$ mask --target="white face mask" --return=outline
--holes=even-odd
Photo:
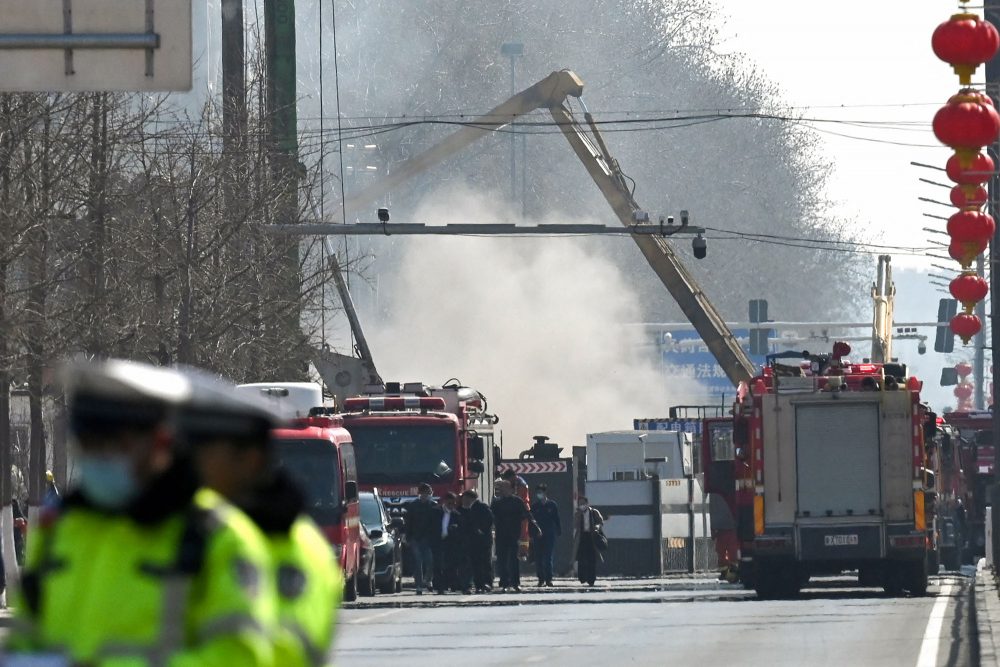
[[[541,501],[545,499],[545,494],[543,493],[537,493],[535,497],[536,497],[536,500]]]
[[[582,510],[586,510],[587,509],[589,505],[586,503],[581,503],[577,506]]]

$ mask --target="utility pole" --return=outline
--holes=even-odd
[[[295,0],[264,0],[266,77],[267,83],[267,112],[269,124],[269,151],[272,179],[279,190],[275,203],[274,219],[282,224],[299,223],[298,188],[303,169],[298,162],[296,95]],[[276,312],[273,317],[274,337],[291,347],[281,367],[274,369],[274,373],[286,379],[305,377],[305,345],[300,326],[299,281],[299,246],[297,238],[291,237],[276,248],[283,259],[277,271],[274,298],[269,300]]]
[[[991,311],[990,315],[991,331],[991,366],[993,379],[1000,377],[997,366],[1000,348],[1000,322],[997,317],[1000,312],[1000,285],[997,280],[996,262],[1000,260],[1000,229],[996,229],[990,245],[990,268],[989,275]],[[994,450],[993,483],[987,498],[993,509],[992,517],[993,553],[1000,554],[1000,485],[997,480],[1000,475],[1000,410],[994,409],[992,415],[992,442]],[[986,91],[993,101],[995,107],[1000,101],[1000,56],[995,56],[985,65],[986,81]],[[996,204],[1000,194],[1000,180],[995,169],[989,181],[989,193],[988,212],[996,221],[1000,216],[1000,207]],[[995,26],[1000,25],[1000,6],[987,4],[984,9],[984,17]],[[1000,164],[1000,151],[995,143],[987,149],[995,164]]]
[[[223,152],[235,160],[246,157],[243,151],[247,125],[247,114],[245,60],[244,0],[222,0],[221,5],[223,122]],[[233,169],[232,162],[228,168]],[[231,197],[236,193],[228,193]]]
[[[510,69],[511,97],[517,92],[516,85],[516,59],[523,55],[523,44],[519,42],[508,42],[501,45],[501,54],[510,58]],[[516,125],[512,122],[508,127],[510,134],[510,171],[511,193],[511,204],[517,203],[517,170],[516,166],[517,140],[517,133],[514,129]],[[522,217],[525,211],[524,189],[525,179],[522,175]],[[524,144],[522,135],[522,163],[524,157]],[[525,166],[522,164],[522,172]]]
[[[974,382],[974,401],[975,409],[981,411],[986,409],[985,398],[985,370],[986,324],[987,320],[986,313],[986,299],[977,302],[975,313],[984,325],[973,341],[975,346],[973,368]],[[983,254],[977,258],[976,265],[977,274],[981,277],[986,278],[985,270],[985,258]]]

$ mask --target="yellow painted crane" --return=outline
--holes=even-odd
[[[617,162],[611,154],[595,122],[582,100],[584,83],[573,71],[563,70],[553,73],[505,101],[482,116],[471,120],[464,127],[423,152],[397,165],[387,177],[345,198],[345,208],[349,215],[377,204],[382,195],[422,172],[438,164],[483,137],[510,124],[528,113],[542,109],[548,110],[578,157],[622,224],[627,227],[649,219],[636,201]],[[719,313],[678,257],[666,237],[652,234],[632,234],[632,239],[734,385],[753,378],[755,367]],[[585,126],[575,117],[568,103],[570,97],[578,99],[584,111]]]

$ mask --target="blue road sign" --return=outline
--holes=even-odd
[[[728,398],[735,396],[735,388],[695,330],[676,330],[669,333],[672,338],[663,340],[661,358],[663,374],[668,378],[684,378],[698,382],[705,387],[708,396],[720,399],[724,393]],[[765,363],[764,355],[750,355],[749,348],[750,329],[739,329],[732,331],[753,362],[759,367]],[[773,329],[768,334],[772,338],[776,335]],[[775,351],[776,345],[771,342],[771,352]]]

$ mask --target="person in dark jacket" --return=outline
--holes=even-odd
[[[587,497],[580,496],[578,503],[578,507],[575,518],[577,573],[580,582],[593,586],[596,580],[596,566],[599,559],[604,560],[596,543],[596,534],[602,531],[604,519],[597,509],[590,506]]]
[[[462,524],[462,518],[458,510],[456,494],[449,492],[442,497],[437,514],[438,531],[434,556],[434,589],[439,595],[450,591],[461,591],[467,594],[471,592],[460,580],[459,573],[466,550],[465,530]]]
[[[525,502],[514,494],[513,486],[504,479],[496,483],[496,497],[491,506],[494,518],[496,536],[497,570],[500,587],[504,593],[511,589],[520,593],[520,582],[518,552],[518,544],[522,522],[526,520],[532,521],[530,513]]]
[[[462,495],[462,508],[463,524],[467,542],[468,563],[476,592],[487,592],[491,590],[493,581],[492,566],[492,532],[494,521],[493,513],[488,505],[480,500],[475,490],[466,490]]]
[[[432,489],[429,484],[423,483],[418,486],[418,498],[404,505],[404,533],[409,552],[413,560],[413,569],[416,594],[421,595],[425,587],[430,588],[434,569],[433,554],[439,528],[439,510],[432,498]]]
[[[547,497],[547,486],[543,483],[536,486],[534,500],[530,512],[541,533],[533,539],[533,548],[539,587],[544,586],[552,586],[555,544],[557,538],[561,533],[560,517],[557,504]]]

